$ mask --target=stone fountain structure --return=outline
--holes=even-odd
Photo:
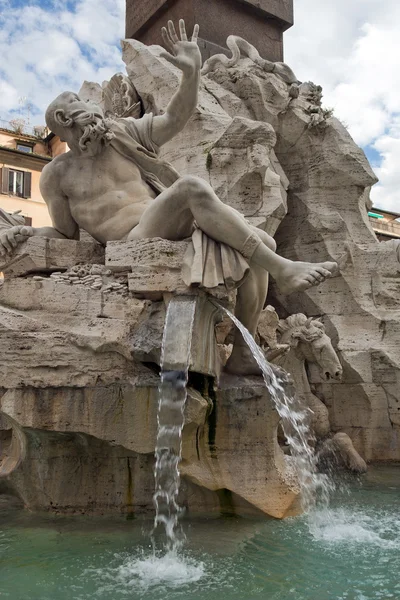
[[[1,381],[0,446],[0,491],[19,496],[29,509],[73,513],[138,513],[152,508],[154,454],[161,340],[166,307],[172,295],[197,296],[183,441],[181,502],[192,511],[226,510],[257,511],[280,518],[298,512],[298,486],[289,461],[278,441],[279,419],[260,376],[229,374],[223,368],[233,335],[214,301],[234,309],[240,280],[225,254],[216,253],[213,240],[200,240],[201,233],[179,241],[157,238],[99,242],[82,230],[79,239],[56,239],[43,235],[20,239],[17,248],[2,261],[4,280],[0,288]],[[197,105],[185,128],[161,148],[161,158],[170,161],[181,175],[190,174],[209,182],[222,202],[243,214],[248,223],[276,238],[279,253],[289,259],[338,262],[341,273],[319,286],[285,296],[272,284],[267,301],[275,306],[282,320],[270,308],[253,330],[269,357],[281,362],[298,348],[285,335],[284,319],[296,313],[319,319],[338,362],[325,380],[311,363],[308,368],[305,396],[319,408],[318,437],[332,446],[337,432],[347,437],[338,442],[348,467],[363,470],[363,460],[400,460],[400,351],[399,258],[397,245],[379,243],[367,219],[370,187],[377,181],[363,152],[354,143],[344,126],[321,105],[321,88],[311,83],[300,83],[287,65],[261,59],[255,48],[240,38],[232,37],[227,42],[233,56],[215,55],[204,65]],[[122,47],[128,75],[117,74],[102,85],[84,82],[79,97],[98,104],[111,121],[152,112],[157,117],[170,102],[180,82],[180,71],[164,57],[162,48],[127,39]],[[213,269],[204,268],[209,254],[222,257]],[[177,354],[185,332],[176,327]],[[5,216],[2,227],[20,226]],[[346,460],[345,444],[356,462]]]

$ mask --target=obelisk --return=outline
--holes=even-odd
[[[199,44],[204,60],[215,53],[226,52],[226,38],[231,34],[241,36],[255,46],[263,57],[273,61],[283,61],[283,32],[293,25],[293,0],[126,0],[126,37],[137,39],[147,44],[162,44],[160,29],[170,19],[176,23],[180,17],[186,21],[187,32],[191,32],[195,23],[200,25]]]

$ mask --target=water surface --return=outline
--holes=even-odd
[[[201,600],[400,600],[400,467],[379,466],[371,469],[360,483],[353,483],[350,491],[341,485],[330,510],[315,514],[310,521],[304,516],[283,521],[227,517],[213,517],[183,521],[188,540],[181,556],[153,557],[148,535],[152,528],[153,520],[93,519],[78,517],[40,517],[7,508],[0,509],[0,599],[25,600]]]

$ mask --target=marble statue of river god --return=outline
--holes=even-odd
[[[51,131],[67,142],[70,151],[57,157],[44,168],[39,185],[49,209],[54,227],[36,228],[14,226],[0,236],[0,252],[9,253],[21,241],[32,235],[60,238],[78,239],[81,227],[103,244],[113,240],[135,240],[158,237],[170,240],[180,240],[191,236],[195,225],[209,237],[238,251],[249,262],[250,274],[239,288],[236,315],[253,335],[266,297],[269,273],[284,294],[304,290],[320,283],[335,273],[337,266],[334,262],[315,263],[294,262],[277,255],[275,242],[267,233],[247,223],[242,215],[219,200],[210,185],[203,179],[191,176],[180,176],[171,165],[158,157],[159,148],[182,130],[196,107],[201,73],[201,57],[197,42],[199,27],[195,25],[191,41],[187,37],[184,21],[179,20],[180,40],[171,21],[161,32],[167,50],[161,56],[183,72],[180,85],[162,115],[153,116],[152,112],[138,119],[131,118],[107,119],[98,105],[83,101],[73,92],[64,92],[51,103],[46,112],[46,122]],[[227,370],[240,374],[259,373],[249,352],[238,335],[227,366]]]

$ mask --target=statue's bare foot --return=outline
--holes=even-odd
[[[280,271],[275,277],[276,282],[281,292],[286,295],[298,291],[303,291],[311,287],[318,285],[336,273],[338,269],[337,264],[333,262],[313,263],[288,261],[285,265],[281,267]]]
[[[256,375],[260,376],[262,375],[261,371],[248,346],[234,344],[232,352],[225,366],[224,370],[229,373],[236,375],[240,375],[244,376],[249,375]]]

